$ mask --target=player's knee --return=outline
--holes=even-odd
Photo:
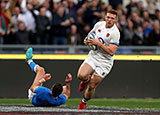
[[[37,72],[44,73],[44,71],[45,71],[43,67],[39,67],[37,71]]]
[[[82,80],[83,78],[84,77],[80,74],[78,74],[77,77],[79,80]]]
[[[77,77],[79,78],[77,79],[84,81],[82,80],[86,80],[86,75],[83,73],[78,73]]]

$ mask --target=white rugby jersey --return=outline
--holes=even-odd
[[[107,46],[107,45],[112,44],[119,45],[120,33],[115,23],[114,26],[110,28],[106,28],[106,21],[99,21],[101,22],[97,22],[94,26],[92,30],[93,30],[96,35],[97,35],[99,39],[103,44]],[[113,56],[112,56],[108,54],[99,47],[98,48],[96,51],[91,50],[89,53],[89,55],[91,55],[95,57],[97,60],[97,58],[100,59],[105,59],[105,61],[107,57],[107,60],[112,60],[113,62]]]

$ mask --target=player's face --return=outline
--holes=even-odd
[[[108,28],[112,27],[117,20],[117,18],[115,14],[107,13],[105,18],[106,22],[106,28]]]

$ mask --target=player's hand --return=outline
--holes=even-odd
[[[67,74],[65,81],[66,83],[70,83],[72,80],[72,76],[69,72],[69,74]]]
[[[88,45],[88,43],[87,36],[84,40],[84,44],[87,45]]]
[[[98,45],[100,41],[99,40],[97,36],[95,34],[95,38],[97,39],[95,39],[92,37],[89,38],[91,39],[87,39],[89,40],[87,41],[93,45]]]
[[[48,73],[46,74],[45,74],[44,78],[45,80],[49,80],[51,77],[52,76]]]

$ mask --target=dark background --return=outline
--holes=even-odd
[[[111,72],[110,73],[97,88],[95,93],[94,98],[107,98],[111,97],[116,98],[151,98],[149,97],[155,98],[159,98],[160,96],[160,61],[120,61],[116,60]],[[26,64],[24,60],[10,60],[5,59],[1,60],[0,61],[0,98],[27,98],[27,91],[34,79],[35,75],[31,70],[29,66]],[[56,82],[60,82],[64,83],[65,78],[66,74],[70,72],[73,76],[73,80],[71,84],[71,98],[79,98],[83,96],[83,91],[81,94],[78,90],[78,87],[80,82],[77,78],[76,75],[79,67],[83,61],[81,60],[35,60],[35,62],[44,67],[46,71],[47,72],[51,73],[52,77],[51,80],[47,81],[44,85],[48,87],[50,87]]]

